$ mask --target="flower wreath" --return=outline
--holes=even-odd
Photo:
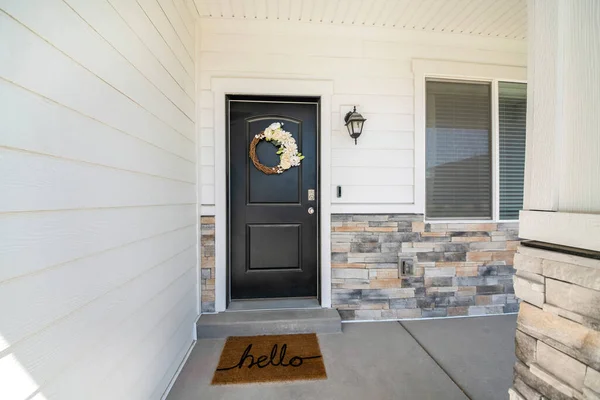
[[[301,161],[304,157],[299,151],[295,140],[290,133],[282,129],[283,123],[273,123],[263,131],[256,135],[250,144],[249,155],[255,167],[262,172],[266,174],[280,174],[292,167],[299,166]],[[279,147],[277,154],[280,155],[280,163],[274,167],[269,167],[262,164],[258,159],[256,152],[256,148],[259,142],[264,139]]]

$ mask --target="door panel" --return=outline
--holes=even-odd
[[[300,270],[302,262],[300,257],[302,237],[300,224],[254,224],[248,226],[248,239],[247,252],[249,253],[248,262],[249,270],[254,271],[268,269],[293,269]],[[272,250],[277,248],[277,252]]]
[[[318,142],[318,101],[262,101],[231,97],[229,103],[229,227],[231,299],[273,298],[284,297],[316,297],[318,285]],[[249,147],[253,137],[274,122],[282,122],[284,129],[292,134],[305,158],[299,167],[293,167],[281,174],[267,175],[256,169],[249,157]],[[257,155],[262,164],[275,167],[279,162],[276,146],[263,140],[257,147]],[[308,201],[308,189],[316,190],[315,200]],[[312,206],[314,213],[307,212]]]

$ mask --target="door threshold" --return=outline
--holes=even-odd
[[[322,307],[316,298],[278,298],[276,299],[263,299],[241,300],[232,300],[229,305],[226,311],[229,312],[246,311],[269,310],[294,309],[318,309]]]

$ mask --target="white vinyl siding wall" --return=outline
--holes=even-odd
[[[360,26],[334,25],[281,20],[202,19],[198,58],[200,62],[199,95],[201,114],[202,149],[201,176],[203,214],[214,213],[214,159],[215,155],[213,131],[214,107],[210,83],[213,77],[246,77],[333,80],[331,155],[331,179],[332,212],[424,212],[423,207],[415,207],[415,164],[424,161],[415,159],[414,87],[412,59],[438,59],[494,65],[522,66],[526,64],[526,41],[443,33],[434,33]],[[363,133],[356,146],[343,125],[343,116],[354,104],[367,120]],[[342,198],[336,198],[336,185],[342,185]]]
[[[0,398],[10,400],[33,399],[160,399],[192,343],[194,321],[197,316],[197,213],[195,105],[195,26],[184,0],[0,0],[0,249]]]

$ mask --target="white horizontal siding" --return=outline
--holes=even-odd
[[[66,399],[159,399],[191,344],[194,320],[197,316],[197,166],[195,116],[195,25],[184,0],[35,0],[31,2],[0,0],[0,141],[0,343],[0,375],[11,378],[0,386],[1,399],[55,398]]]
[[[67,160],[84,162],[171,179],[194,183],[196,178],[195,173],[191,167],[194,162],[173,154],[135,136],[125,133],[59,104],[45,99],[36,94],[5,81],[0,80],[0,90],[9,101],[3,102],[0,108],[0,118],[9,129],[3,139],[3,146],[13,149],[20,149],[28,152],[48,155]],[[37,116],[34,118],[25,118],[21,110],[28,110],[28,114]],[[42,130],[45,134],[39,135]]]
[[[375,27],[308,23],[308,17],[299,15],[303,11],[290,4],[289,12],[298,17],[282,20],[236,19],[202,18],[199,39],[199,96],[202,130],[201,167],[202,203],[207,206],[214,205],[214,146],[213,127],[214,101],[211,90],[211,78],[216,77],[240,77],[332,80],[334,88],[332,99],[331,154],[323,155],[331,159],[332,202],[345,212],[368,209],[374,212],[416,211],[408,207],[414,202],[414,171],[415,165],[414,80],[411,61],[416,58],[440,59],[476,63],[522,66],[526,65],[526,45],[524,41],[446,33],[413,31]],[[363,133],[356,146],[343,125],[343,116],[354,104],[367,120]],[[337,198],[335,188],[342,185],[342,198]],[[337,13],[331,9],[330,17],[334,20]],[[215,4],[202,3],[210,8]]]
[[[161,32],[157,29],[151,16],[146,14],[146,10],[142,8],[138,2],[134,0],[107,0],[128,25],[151,51],[164,67],[168,70],[170,74],[188,94],[193,99],[195,98],[194,87],[194,72],[185,61],[176,57],[169,42],[164,39]]]
[[[0,208],[8,212],[17,212],[35,210],[47,210],[110,207],[122,207],[179,204],[194,204],[196,197],[194,183],[173,180],[168,178],[156,177],[138,173],[49,157],[17,151],[0,149],[0,157],[3,162],[4,173],[0,176],[0,186],[6,189],[0,199]]]

